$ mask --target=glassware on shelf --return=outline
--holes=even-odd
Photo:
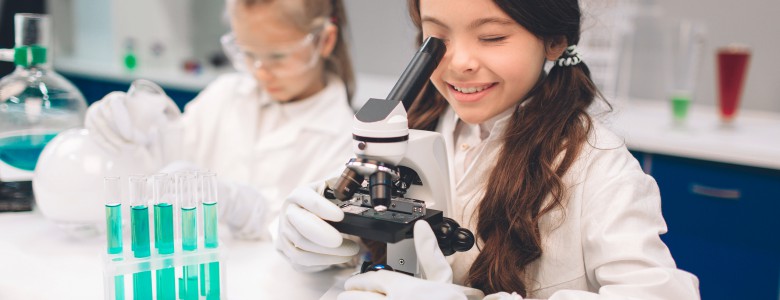
[[[695,97],[696,84],[698,80],[700,65],[706,38],[706,31],[704,25],[701,23],[689,20],[681,20],[671,31],[670,47],[671,52],[669,57],[671,65],[669,69],[671,73],[669,77],[671,80],[668,91],[668,98],[671,102],[672,110],[675,123],[680,124],[684,123],[687,117],[690,104]]]
[[[751,50],[748,46],[735,44],[717,48],[717,63],[719,106],[720,117],[723,123],[727,125],[732,123],[736,115],[745,81],[746,76],[751,55]]]

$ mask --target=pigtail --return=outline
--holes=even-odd
[[[553,67],[522,105],[513,113],[511,121],[505,132],[505,139],[498,163],[489,177],[485,194],[477,209],[477,234],[483,242],[480,253],[469,271],[467,282],[474,287],[483,290],[486,294],[504,291],[517,292],[525,297],[529,293],[525,280],[532,274],[526,274],[527,267],[541,256],[543,252],[539,222],[544,215],[558,208],[563,208],[566,190],[562,178],[574,162],[591,129],[591,120],[587,113],[587,109],[593,101],[597,93],[596,87],[590,79],[590,73],[586,65],[581,62],[575,65]]]

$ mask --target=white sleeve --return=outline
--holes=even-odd
[[[643,172],[625,147],[615,149],[595,150],[585,177],[583,199],[581,232],[587,277],[590,285],[598,287],[598,294],[585,291],[563,290],[554,293],[549,299],[555,300],[582,299],[699,299],[698,280],[694,275],[678,269],[667,247],[659,237],[668,230],[661,212],[660,194],[655,180]]]
[[[240,239],[270,239],[270,232],[268,226],[270,216],[266,213],[268,206],[267,199],[263,197],[261,192],[250,185],[227,181],[221,181],[219,184],[219,193],[222,197],[219,207],[219,218],[228,226],[233,237]]]

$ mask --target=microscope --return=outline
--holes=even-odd
[[[446,51],[445,45],[437,38],[429,37],[414,56],[386,99],[369,99],[354,116],[353,137],[353,147],[356,157],[346,162],[346,168],[335,184],[326,189],[325,195],[345,212],[345,218],[340,222],[328,222],[341,232],[371,240],[387,243],[387,264],[377,264],[366,267],[364,271],[383,269],[401,272],[420,278],[413,237],[413,226],[415,221],[424,220],[431,225],[444,255],[450,255],[457,251],[467,251],[474,245],[474,236],[469,230],[462,228],[453,220],[442,216],[447,212],[451,194],[446,148],[441,133],[409,129],[406,109],[417,96]]]

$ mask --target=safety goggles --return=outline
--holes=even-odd
[[[259,51],[252,51],[242,48],[237,42],[235,35],[231,32],[226,34],[221,37],[221,42],[223,49],[235,68],[239,71],[246,72],[253,72],[262,69],[264,69],[278,77],[286,77],[298,75],[307,71],[314,67],[318,61],[321,45],[319,36],[323,28],[319,28],[309,33],[301,40],[289,46],[285,47]]]

